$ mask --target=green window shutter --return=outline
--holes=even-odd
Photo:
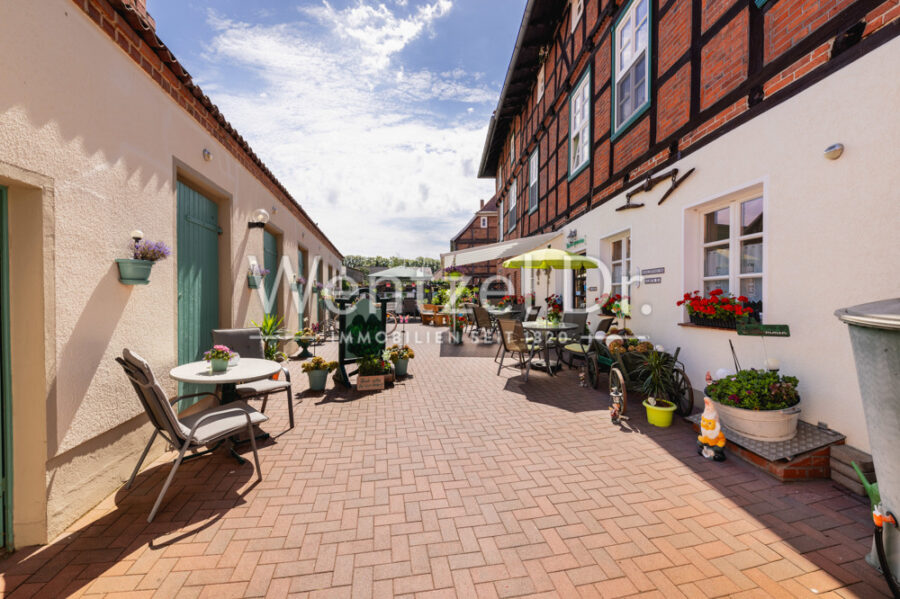
[[[278,293],[275,287],[278,265],[278,250],[276,237],[268,231],[264,231],[264,268],[269,271],[264,280],[266,295],[270,300]],[[277,315],[277,302],[273,301],[271,310],[268,314],[273,315]]]

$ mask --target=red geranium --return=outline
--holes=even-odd
[[[744,296],[735,297],[731,295],[725,295],[722,289],[717,288],[710,291],[708,297],[704,297],[696,290],[691,293],[685,293],[681,300],[676,301],[677,306],[685,306],[689,314],[698,314],[715,318],[725,319],[733,316],[743,320],[749,315],[753,313],[753,309],[742,305],[750,300]]]

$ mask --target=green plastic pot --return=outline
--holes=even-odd
[[[323,391],[326,387],[328,371],[326,370],[312,370],[307,373],[309,378],[310,390],[315,391]]]
[[[119,279],[121,283],[128,285],[145,285],[149,284],[149,278],[154,261],[131,259],[116,259],[119,272]]]
[[[676,408],[674,404],[669,405],[661,404],[655,406],[651,405],[645,399],[642,404],[646,409],[647,419],[650,424],[659,427],[668,427],[672,425],[674,412]]]
[[[407,374],[409,362],[409,357],[404,359],[400,359],[394,362],[396,376],[401,377],[406,376]]]
[[[229,359],[211,359],[210,362],[210,366],[211,372],[225,372],[229,364]]]
[[[250,289],[258,289],[259,285],[259,282],[262,277],[258,277],[253,275],[248,275],[248,285]]]

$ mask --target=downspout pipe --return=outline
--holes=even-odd
[[[890,569],[890,563],[886,556],[884,541],[884,523],[891,524],[895,529],[899,526],[896,517],[889,511],[883,511],[883,506],[879,503],[873,507],[873,519],[875,527],[874,536],[877,554],[882,573],[892,594],[895,599],[900,599],[900,588]]]

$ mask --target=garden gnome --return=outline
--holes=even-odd
[[[701,428],[698,438],[698,453],[708,459],[712,459],[716,461],[724,461],[725,457],[724,448],[726,441],[724,434],[722,431],[717,412],[712,401],[709,397],[704,397],[705,408],[701,416],[700,428]]]

